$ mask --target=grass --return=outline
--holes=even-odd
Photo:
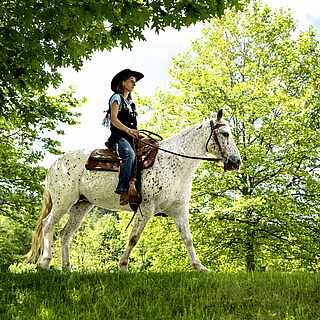
[[[205,320],[210,319],[286,319],[291,320],[302,319],[311,320],[320,320],[320,275],[309,273],[245,273],[231,274],[225,273],[135,273],[131,274],[113,273],[64,273],[55,271],[47,273],[26,273],[22,274],[6,273],[0,273],[0,320],[12,319],[16,320],[23,319],[104,319],[108,320],[137,319],[190,319],[194,320],[201,319]]]

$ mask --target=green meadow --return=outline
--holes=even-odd
[[[25,273],[21,274],[7,273],[0,274],[0,320],[19,319],[115,319],[119,320],[132,319],[230,319],[277,319],[304,320],[320,319],[320,275],[313,273],[161,273],[64,273],[54,271],[46,273]]]

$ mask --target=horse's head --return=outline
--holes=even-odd
[[[222,158],[223,163],[225,171],[233,170],[237,170],[240,168],[241,160],[240,154],[238,149],[233,139],[229,124],[224,120],[222,119],[223,113],[222,109],[217,113],[217,117],[215,120],[211,120],[210,124],[211,126],[211,134],[207,142],[206,147],[206,151],[211,153],[218,158]]]

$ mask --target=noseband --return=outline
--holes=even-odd
[[[218,139],[216,129],[220,128],[221,127],[226,125],[224,124],[218,124],[214,125],[213,120],[210,120],[210,122],[211,132],[206,144],[206,151],[209,152],[208,149],[208,145],[210,140],[213,134],[215,142],[217,145],[220,152],[221,156],[223,155],[222,150],[221,144],[220,143]]]

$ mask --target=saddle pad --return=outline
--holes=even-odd
[[[107,171],[120,172],[120,161],[119,163],[113,162],[100,161],[96,159],[89,157],[85,165],[85,168],[88,170],[101,171]]]

